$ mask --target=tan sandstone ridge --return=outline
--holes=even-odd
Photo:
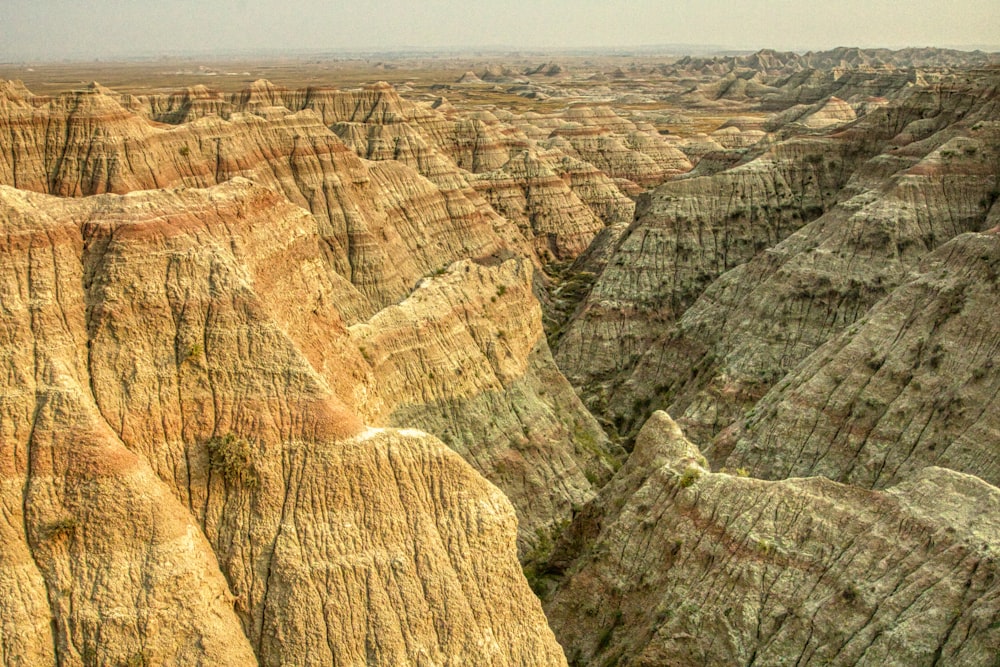
[[[776,243],[830,205],[838,180],[843,178],[840,164],[824,159],[828,146],[805,138],[780,144],[753,161],[716,175],[679,180],[663,185],[638,204],[637,219],[613,245],[612,254],[584,303],[559,340],[557,358],[566,375],[588,395],[595,396],[592,385],[630,366],[663,326],[677,318],[717,276]]]
[[[367,404],[372,422],[417,426],[438,435],[506,493],[517,509],[522,548],[534,547],[569,520],[573,510],[592,498],[597,487],[609,478],[622,451],[612,445],[555,366],[543,333],[541,307],[532,294],[532,268],[526,261],[513,259],[493,267],[467,261],[453,264],[444,275],[423,281],[407,299],[378,313],[366,323],[351,326],[350,336],[371,366]]]
[[[516,560],[516,518],[506,498],[438,440],[419,431],[365,428],[352,403],[366,366],[328,297],[347,287],[322,259],[315,218],[259,186],[238,180],[212,189],[147,192],[69,200],[0,187],[5,230],[3,293],[6,378],[2,394],[4,531],[0,650],[5,664],[408,664],[565,664]],[[318,332],[332,339],[317,350]]]
[[[540,259],[574,259],[604,225],[630,221],[635,207],[623,191],[636,192],[643,185],[655,184],[691,166],[676,149],[607,110],[588,116],[585,109],[572,112],[600,134],[625,128],[627,135],[609,137],[621,149],[569,152],[538,146],[517,127],[485,111],[474,114],[448,113],[404,100],[384,82],[355,91],[316,88],[293,92],[260,80],[240,94],[226,96],[201,88],[170,96],[134,97],[96,86],[52,99],[32,96],[25,88],[6,83],[2,95],[10,141],[0,173],[14,187],[73,196],[180,185],[202,187],[241,175],[266,183],[329,224],[329,243],[339,272],[348,277],[377,308],[403,296],[420,277],[456,259],[513,248],[520,254],[540,253]],[[378,165],[352,160],[344,145]],[[525,151],[530,150],[532,167],[525,166]]]
[[[544,187],[548,191],[538,191],[535,173],[519,174],[517,163],[522,153],[534,143],[517,125],[501,121],[489,111],[461,113],[443,106],[431,107],[404,100],[391,85],[381,82],[356,91],[322,87],[293,92],[259,80],[241,94],[211,97],[220,104],[206,105],[199,102],[210,92],[194,90],[165,99],[120,97],[124,104],[149,117],[175,123],[190,121],[212,113],[227,118],[244,111],[277,119],[284,112],[311,110],[319,114],[325,124],[362,157],[371,160],[390,160],[408,165],[436,184],[448,200],[471,201],[481,210],[492,213],[470,186],[486,181],[488,190],[511,190],[498,199],[518,198],[517,206],[498,211],[505,216],[513,216],[529,239],[536,237],[536,246],[562,259],[575,257],[596,232],[575,222],[576,218],[630,220],[634,206],[611,179],[592,165],[561,152],[548,159]],[[635,126],[609,111],[590,115],[592,122],[600,121],[599,132],[625,129],[637,137],[629,141],[638,145],[633,156],[600,158],[613,166],[638,159],[640,164],[622,168],[644,184],[660,183],[668,175],[691,167],[681,159],[671,172],[655,165],[663,150],[675,150],[638,135]],[[494,170],[501,170],[494,179],[489,176]],[[510,173],[521,176],[512,182]],[[629,191],[637,187],[629,182]],[[593,214],[586,207],[592,204]]]
[[[868,186],[867,167],[856,174],[853,187],[869,186],[832,209],[828,214],[807,225],[780,244],[718,278],[637,364],[628,385],[657,387],[693,435],[706,444],[731,422],[737,420],[776,382],[824,342],[838,334],[894,289],[928,252],[955,235],[991,227],[988,216],[990,192],[996,187],[996,140],[993,132],[983,125],[969,136],[954,138],[919,158],[894,155],[888,169],[903,168],[888,178],[874,177]],[[869,163],[872,171],[883,170],[886,160],[880,157]],[[697,363],[698,373],[689,373],[683,366]],[[942,152],[955,155],[942,160]]]
[[[9,92],[6,97],[5,131],[13,137],[0,158],[0,176],[4,182],[22,189],[74,196],[184,185],[202,187],[244,175],[283,194],[288,200],[309,210],[320,220],[327,255],[337,271],[358,287],[362,299],[344,294],[356,302],[343,311],[352,319],[363,317],[407,294],[419,278],[461,257],[479,256],[518,246],[530,253],[521,234],[483,203],[466,198],[461,188],[441,189],[400,162],[389,161],[372,164],[358,159],[324,124],[314,111],[282,112],[269,119],[238,111],[228,120],[210,117],[177,127],[158,126],[122,107],[111,97],[94,90],[68,95],[34,106]]]
[[[772,482],[708,471],[701,455],[665,412],[655,412],[641,431],[629,461],[573,523],[552,559],[554,571],[573,563],[545,605],[550,620],[572,664],[685,665],[689,664],[808,665],[993,665],[1000,640],[1000,579],[998,572],[1000,491],[973,476],[932,467],[883,492],[867,491],[815,477]]]

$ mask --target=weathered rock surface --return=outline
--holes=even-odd
[[[421,277],[461,257],[476,257],[527,244],[518,231],[484,204],[467,198],[466,192],[476,195],[467,184],[441,189],[400,162],[367,163],[357,158],[311,111],[277,114],[272,121],[240,112],[228,119],[208,118],[175,128],[156,127],[99,92],[84,92],[61,97],[36,107],[8,94],[11,110],[0,122],[13,139],[0,154],[0,180],[17,188],[74,196],[184,185],[202,187],[246,175],[284,195],[290,201],[310,210],[322,223],[326,251],[336,270],[359,288],[360,300],[344,312],[349,318],[364,317],[404,296]]]
[[[195,86],[172,95],[123,95],[94,83],[75,93],[38,97],[18,83],[0,82],[0,184],[0,282],[0,509],[0,661],[4,664],[198,664],[565,665],[534,588],[573,664],[993,664],[1000,641],[997,566],[1000,463],[995,319],[1000,247],[998,80],[987,54],[839,49],[803,55],[774,52],[655,65],[494,67],[443,86],[286,89],[261,79],[235,95]],[[546,114],[503,110],[545,99]],[[631,453],[609,440],[578,394]],[[942,69],[937,64],[960,61],[981,69]]]
[[[545,605],[549,618],[572,664],[681,665],[685,664],[914,665],[993,665],[1000,640],[1000,578],[998,570],[1000,491],[975,477],[939,468],[928,468],[885,492],[867,491],[816,477],[772,482],[708,471],[700,454],[665,413],[656,412],[641,431],[629,461],[569,528],[552,561],[555,568],[575,563]],[[561,560],[582,546],[576,560]]]
[[[583,252],[606,223],[588,207],[554,168],[552,156],[543,156],[526,149],[496,170],[476,175],[474,184],[496,210],[506,218],[517,223],[523,235],[533,239],[535,249],[543,258],[571,259]],[[598,203],[605,196],[594,191],[591,199]],[[617,203],[613,194],[606,197]],[[613,186],[606,191],[615,190]]]
[[[5,529],[0,547],[3,628],[0,648],[7,664],[89,664],[114,663],[193,664],[565,664],[516,560],[516,518],[507,499],[436,439],[415,431],[366,429],[350,404],[358,387],[350,380],[365,364],[329,299],[342,279],[323,263],[316,219],[262,188],[239,180],[205,191],[142,192],[68,200],[0,187],[4,228],[4,367],[9,370],[2,390]],[[332,368],[333,359],[347,360],[347,368]],[[323,329],[333,342],[318,343]]]
[[[689,178],[668,183],[640,202],[637,220],[617,241],[612,255],[587,298],[558,343],[557,360],[569,379],[593,400],[598,393],[592,385],[632,366],[651,340],[660,335],[664,326],[676,319],[717,276],[778,242],[830,205],[842,174],[838,163],[806,158],[830,150],[826,144],[808,140],[795,140],[774,147],[757,160],[710,177]]]
[[[924,258],[916,272],[855,324],[815,352],[757,404],[744,425],[745,435],[729,432],[719,444],[719,457],[737,441],[727,463],[769,478],[819,474],[863,487],[884,487],[911,476],[924,467],[935,465],[974,474],[993,484],[1000,483],[1000,407],[997,402],[1000,373],[996,367],[998,269],[1000,265],[1000,239],[995,231],[959,236]]]
[[[547,147],[560,149],[570,155],[590,163],[616,179],[620,179],[624,187],[632,192],[639,192],[644,187],[661,183],[671,176],[683,173],[691,169],[691,163],[684,154],[670,143],[658,136],[635,130],[621,135],[598,123],[606,119],[602,117],[590,119],[577,115],[575,120],[554,129],[549,140],[544,143]]]
[[[623,235],[589,295],[559,341],[556,358],[574,385],[582,388],[590,406],[598,409],[623,432],[634,432],[651,408],[668,407],[700,443],[709,443],[718,432],[743,415],[778,379],[884,297],[926,253],[959,233],[984,229],[997,179],[997,141],[991,116],[997,102],[988,79],[946,90],[917,92],[905,102],[878,110],[844,132],[824,137],[793,138],[778,143],[754,160],[708,177],[686,179],[661,186],[641,207],[636,223]],[[826,214],[807,224],[808,218],[826,209]],[[938,111],[924,118],[927,107]]]
[[[857,115],[852,107],[845,101],[835,97],[831,97],[813,105],[797,105],[771,117],[767,124],[768,128],[775,129],[794,122],[811,129],[822,129],[849,123],[857,119]]]
[[[367,404],[372,424],[413,425],[438,435],[509,496],[518,511],[521,549],[525,554],[569,520],[573,510],[592,498],[598,486],[609,478],[622,451],[611,444],[555,366],[542,332],[541,309],[532,292],[532,269],[527,262],[512,259],[496,267],[485,267],[470,261],[453,264],[445,275],[424,281],[408,299],[351,328],[352,339],[370,362],[372,373]]]

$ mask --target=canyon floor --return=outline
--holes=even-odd
[[[804,54],[771,51],[714,57],[558,56],[224,59],[0,65],[0,665],[587,665],[999,665],[1000,652],[1000,56],[975,51],[844,49]]]

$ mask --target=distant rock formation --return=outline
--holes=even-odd
[[[472,71],[468,71],[462,75],[456,82],[460,84],[481,84],[485,82],[474,72]]]

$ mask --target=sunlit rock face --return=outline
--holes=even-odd
[[[3,384],[3,504],[16,520],[5,524],[0,556],[6,563],[1,623],[19,631],[4,634],[0,646],[6,664],[118,663],[187,664],[324,664],[373,660],[379,664],[566,664],[519,567],[516,548],[517,520],[507,498],[439,440],[421,431],[365,427],[362,415],[395,397],[387,387],[377,400],[365,396],[372,369],[337,310],[336,294],[355,289],[325,263],[316,218],[260,185],[236,179],[206,190],[178,189],[67,199],[0,186],[0,213],[7,231],[3,256],[4,366],[12,370]]]

